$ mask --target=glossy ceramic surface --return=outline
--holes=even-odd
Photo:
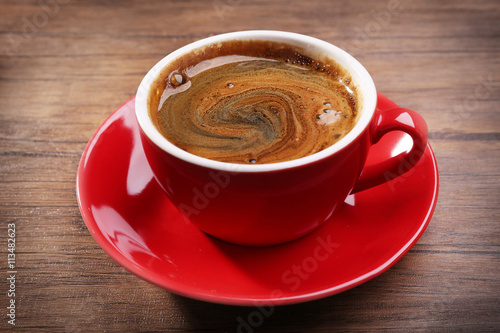
[[[351,192],[358,192],[385,182],[413,167],[423,154],[427,144],[427,126],[424,119],[414,111],[398,108],[377,112],[377,93],[373,80],[366,70],[355,58],[332,44],[309,36],[288,32],[268,31],[242,31],[212,36],[187,45],[165,56],[144,77],[137,91],[135,102],[135,112],[141,132],[141,140],[146,158],[157,182],[164,191],[172,204],[198,228],[210,235],[233,244],[251,246],[267,246],[280,244],[295,240],[308,234],[326,222]],[[196,55],[195,62],[233,52],[230,46],[234,43],[248,40],[285,43],[305,57],[313,59],[331,58],[344,68],[356,85],[357,105],[356,123],[352,129],[337,142],[315,153],[299,158],[273,163],[226,163],[197,156],[169,142],[159,130],[150,116],[151,100],[147,97],[164,89],[155,83],[166,68],[181,70],[185,64],[191,63]],[[382,161],[376,165],[364,167],[370,147],[389,131],[403,131],[412,137],[413,143],[408,151],[403,152],[395,158]],[[233,129],[249,129],[249,123],[239,114]],[[259,56],[282,58],[281,51],[275,51],[273,46]],[[259,53],[242,51],[246,55],[254,57]],[[213,135],[225,136],[213,129]],[[219,146],[225,142],[217,140]]]
[[[336,294],[358,285],[382,273],[400,259],[415,244],[427,226],[437,201],[438,177],[436,161],[430,146],[416,167],[405,174],[387,183],[349,196],[345,202],[323,226],[301,239],[285,244],[271,247],[253,248],[229,244],[206,235],[182,217],[167,198],[154,179],[144,155],[134,111],[134,100],[131,99],[114,112],[101,126],[87,145],[80,163],[77,180],[77,195],[82,216],[90,232],[102,248],[121,265],[136,275],[169,291],[189,297],[212,302],[240,305],[266,304],[271,305],[298,303]],[[374,164],[410,149],[412,142],[407,135],[392,131],[370,150],[367,164]],[[379,109],[389,109],[397,106],[379,93]]]

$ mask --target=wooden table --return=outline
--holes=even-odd
[[[320,38],[344,48],[360,60],[372,75],[379,90],[402,106],[416,110],[427,120],[430,131],[430,142],[436,154],[440,173],[440,193],[436,210],[428,228],[419,241],[401,261],[379,277],[344,293],[309,303],[279,307],[254,331],[329,332],[334,330],[363,331],[500,331],[500,98],[500,4],[496,1],[416,1],[402,0],[374,1],[278,0],[149,1],[1,0],[0,5],[0,164],[1,309],[1,329],[11,329],[7,315],[10,299],[16,299],[15,328],[26,332],[151,331],[238,331],[238,317],[246,318],[253,308],[211,304],[174,295],[137,278],[113,261],[97,244],[87,229],[78,209],[75,191],[75,178],[80,157],[87,142],[106,117],[134,94],[140,81],[151,66],[168,53],[190,42],[214,34],[237,30],[268,29],[298,32]],[[8,296],[8,225],[15,225],[15,297]]]

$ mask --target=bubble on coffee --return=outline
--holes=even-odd
[[[161,92],[151,97],[150,114],[157,128],[171,143],[188,152],[203,157],[223,162],[255,164],[282,162],[307,156],[323,150],[341,140],[355,125],[358,115],[357,90],[347,72],[334,62],[326,63],[312,60],[290,46],[284,52],[282,43],[272,43],[263,47],[253,47],[240,42],[235,48],[235,54],[214,53],[215,57],[205,54],[183,62],[161,76],[157,83]]]
[[[183,75],[179,73],[173,72],[170,76],[170,83],[172,87],[177,87],[187,82],[187,80]]]

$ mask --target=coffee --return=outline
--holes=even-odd
[[[225,42],[213,45],[181,57],[164,68],[153,84],[148,100],[149,114],[158,130],[174,145],[192,154],[219,161],[235,163],[271,163],[287,161],[311,155],[332,145],[344,137],[356,125],[360,101],[356,86],[348,72],[336,62],[327,58],[315,59],[305,56],[304,50],[284,43],[254,40]]]

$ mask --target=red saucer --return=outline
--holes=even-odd
[[[89,142],[82,156],[77,176],[77,192],[80,210],[87,227],[100,246],[118,263],[136,275],[171,292],[193,298],[211,302],[239,305],[274,305],[304,302],[336,294],[358,285],[382,273],[395,263],[416,243],[428,224],[436,204],[438,188],[438,177],[436,161],[430,146],[417,166],[402,176],[390,182],[348,197],[346,201],[324,225],[312,233],[294,242],[268,248],[254,248],[231,245],[208,236],[186,221],[171,204],[155,181],[144,155],[139,139],[139,131],[134,112],[134,98],[114,112],[101,126]],[[368,164],[405,151],[411,143],[404,134],[393,132],[383,138],[370,152]],[[379,93],[379,107],[386,110],[397,106]]]

